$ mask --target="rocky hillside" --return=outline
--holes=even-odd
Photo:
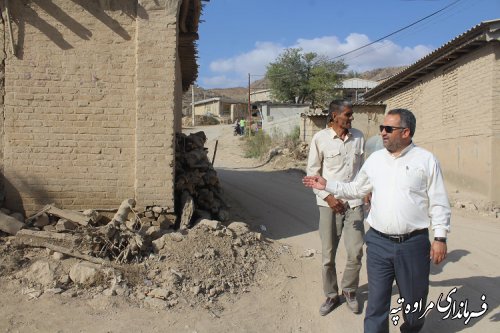
[[[406,66],[402,66],[398,67],[394,67],[380,68],[364,72],[360,74],[360,77],[367,80],[377,81],[381,80],[385,80],[394,75],[400,72],[406,68]]]

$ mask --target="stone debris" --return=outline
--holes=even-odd
[[[220,229],[221,225],[220,221],[214,220],[203,219],[199,221],[197,225],[200,226],[206,226],[210,229],[212,230],[216,230]]]
[[[47,289],[43,292],[46,294],[62,294],[60,293],[64,292],[64,289],[60,288],[49,288],[51,289]]]
[[[215,219],[223,222],[227,220],[229,216],[228,212],[229,206],[222,197],[222,192],[216,172],[208,158],[207,154],[207,150],[204,146],[207,137],[203,131],[187,135],[179,133],[176,138],[176,161],[175,170],[176,174],[175,189],[176,201],[181,203],[182,208],[180,225],[181,229],[189,227],[198,219]]]
[[[45,213],[42,213],[41,215],[36,218],[33,224],[33,226],[40,228],[42,228],[50,224],[49,216]]]
[[[77,228],[77,225],[73,222],[63,218],[62,218],[60,219],[59,219],[55,226],[55,228],[57,232],[62,232],[74,230]]]
[[[307,249],[302,253],[301,257],[305,258],[312,257],[318,252],[314,249]]]
[[[249,232],[250,230],[247,224],[243,222],[232,222],[232,223],[228,225],[228,229],[232,230],[235,234],[239,236],[245,234]]]
[[[28,288],[30,289],[25,289],[20,292],[24,295],[27,295],[29,300],[38,298],[44,293],[40,290],[39,290],[32,288]]]
[[[8,234],[14,235],[25,226],[25,224],[14,217],[8,215],[3,212],[0,212],[0,230]]]
[[[40,285],[48,287],[52,287],[55,277],[55,265],[50,262],[46,260],[39,260],[32,264],[27,271],[23,275],[23,277],[29,280],[36,281]]]
[[[100,279],[104,276],[104,271],[97,265],[86,262],[79,262],[72,266],[69,272],[69,276],[72,282],[76,284],[89,286],[93,285]]]
[[[122,205],[121,213],[112,218],[98,217],[92,213],[86,215],[95,217],[85,226],[59,217],[46,210],[39,214],[14,236],[0,238],[0,252],[18,262],[16,273],[12,275],[22,286],[34,289],[25,295],[31,299],[39,298],[43,293],[57,297],[123,297],[141,307],[163,310],[179,306],[216,306],[218,298],[224,295],[236,295],[249,290],[257,275],[269,270],[277,256],[269,242],[264,242],[263,234],[253,232],[247,224],[238,221],[225,224],[215,219],[198,219],[192,227],[184,230],[175,229],[175,218],[164,208],[146,207],[144,211],[137,212],[129,200],[126,205]],[[9,278],[8,271],[0,271],[0,278]],[[155,223],[162,214],[166,216],[159,225]],[[64,230],[57,225],[65,225]],[[35,250],[42,247],[43,251]]]
[[[14,213],[12,213],[11,216],[12,217],[16,219],[22,223],[24,223],[25,220],[23,214],[16,212]]]
[[[166,309],[177,306],[214,306],[221,295],[235,295],[248,290],[258,275],[272,268],[277,255],[269,242],[265,242],[261,233],[252,232],[247,224],[242,222],[229,222],[228,205],[224,202],[216,173],[208,159],[204,145],[206,138],[202,131],[194,134],[177,136],[175,196],[180,210],[173,212],[171,207],[149,206],[137,211],[135,199],[124,199],[114,214],[107,210],[90,209],[80,212],[57,208],[55,204],[48,205],[22,222],[11,216],[12,212],[4,208],[0,212],[0,273],[0,279],[12,279],[28,290],[27,297],[36,298],[45,292],[56,297],[82,297],[93,298],[124,297],[138,306],[154,309]]]

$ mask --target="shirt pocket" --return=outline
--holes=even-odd
[[[342,158],[340,150],[336,149],[332,149],[325,152],[324,157],[324,162],[327,167],[338,167],[341,162],[342,162]]]
[[[425,190],[426,186],[426,179],[425,174],[423,169],[417,168],[413,168],[406,165],[401,176],[401,184],[404,190],[409,189],[412,191],[421,191]]]
[[[351,157],[352,161],[352,165],[354,170],[356,171],[360,168],[363,161],[363,149],[358,147],[356,147],[353,152]]]

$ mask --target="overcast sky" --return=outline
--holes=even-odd
[[[344,61],[349,65],[348,70],[363,71],[381,67],[409,65],[445,43],[483,21],[500,18],[500,0],[434,0],[252,0],[212,0],[205,3],[199,30],[198,52],[199,74],[197,84],[205,88],[246,86],[250,72],[252,81],[262,78],[267,66],[286,48],[299,47],[308,52],[315,52],[332,58],[378,39],[410,24],[448,5],[447,9],[416,25],[369,47],[344,57]]]

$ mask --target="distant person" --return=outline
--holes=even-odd
[[[241,136],[242,135],[246,134],[245,133],[245,128],[246,122],[244,118],[243,117],[240,121]]]
[[[416,120],[413,113],[405,109],[395,109],[388,112],[380,129],[385,149],[376,151],[367,159],[355,180],[348,183],[328,176],[306,176],[303,180],[304,185],[319,190],[325,190],[343,199],[361,198],[369,192],[373,193],[371,208],[367,220],[370,226],[365,238],[367,246],[368,301],[364,325],[364,333],[389,332],[389,314],[393,281],[396,280],[400,295],[404,299],[403,310],[408,304],[412,311],[402,311],[404,322],[400,328],[401,332],[419,332],[424,324],[423,314],[426,308],[429,285],[430,259],[437,265],[445,259],[447,252],[446,238],[449,230],[451,212],[448,198],[439,164],[436,158],[429,152],[412,143],[412,138],[415,132]],[[430,245],[428,227],[434,230],[434,241]],[[413,311],[415,302],[423,305],[417,311]]]
[[[322,275],[323,291],[326,298],[319,311],[321,316],[328,315],[340,302],[335,259],[337,250],[342,233],[344,234],[344,242],[347,253],[347,261],[342,280],[342,293],[350,310],[359,314],[359,307],[356,295],[359,282],[359,275],[363,250],[364,225],[363,200],[355,199],[345,202],[327,191],[315,189],[316,199],[319,210],[319,231],[322,247]],[[364,136],[359,130],[352,128],[353,112],[351,103],[339,100],[335,100],[330,103],[327,121],[327,127],[314,135],[310,145],[307,168],[307,175],[312,177],[317,176],[343,181],[352,181],[359,171],[363,162]]]
[[[234,127],[234,131],[235,135],[241,135],[241,131],[240,122],[238,118],[235,122]]]

